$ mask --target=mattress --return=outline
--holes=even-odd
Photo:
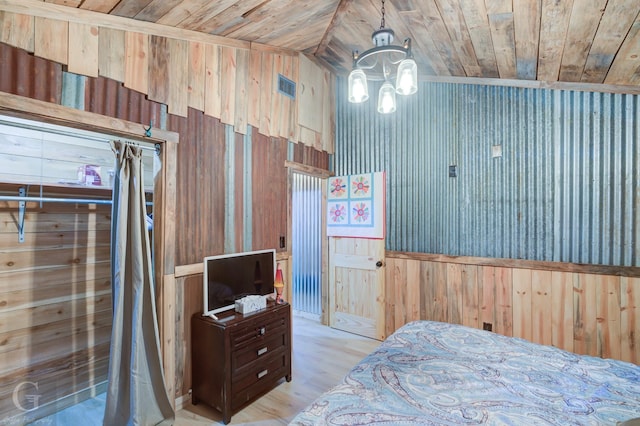
[[[640,367],[634,364],[615,360],[579,355],[555,348],[464,326],[430,321],[417,321],[405,325],[390,336],[373,352],[356,365],[345,377],[341,383],[322,395],[294,418],[291,425],[473,425],[478,424],[503,425],[610,425],[640,417]]]

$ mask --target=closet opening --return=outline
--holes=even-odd
[[[132,142],[143,148],[144,188],[147,201],[147,224],[154,250],[162,246],[155,238],[154,213],[161,216],[162,210],[155,212],[156,190],[163,187],[162,141],[148,141],[3,115],[0,119],[0,302],[0,354],[5,361],[0,369],[0,391],[5,397],[0,400],[0,419],[17,418],[25,424],[104,393],[106,387],[112,319],[112,303],[110,270],[111,202],[115,157],[109,141],[118,140]],[[155,277],[164,275],[156,269]]]

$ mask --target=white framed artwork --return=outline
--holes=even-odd
[[[385,224],[385,179],[384,172],[375,172],[354,175],[338,176],[329,178],[327,200],[327,236],[374,238],[384,238]]]

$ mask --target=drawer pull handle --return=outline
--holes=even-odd
[[[262,371],[257,374],[258,379],[262,378],[263,377],[268,374],[268,369],[267,371],[266,369]]]
[[[263,348],[262,348],[257,351],[257,355],[260,356],[267,352],[269,348],[265,347]]]
[[[265,327],[261,327],[258,332],[260,336],[261,335],[264,335],[266,331]]]

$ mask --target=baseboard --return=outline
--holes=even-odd
[[[294,317],[299,317],[315,321],[321,323],[321,314],[315,314],[294,309],[292,313]]]
[[[175,401],[175,411],[178,411],[182,409],[188,404],[191,402],[191,390],[189,390],[189,393],[176,398]]]

